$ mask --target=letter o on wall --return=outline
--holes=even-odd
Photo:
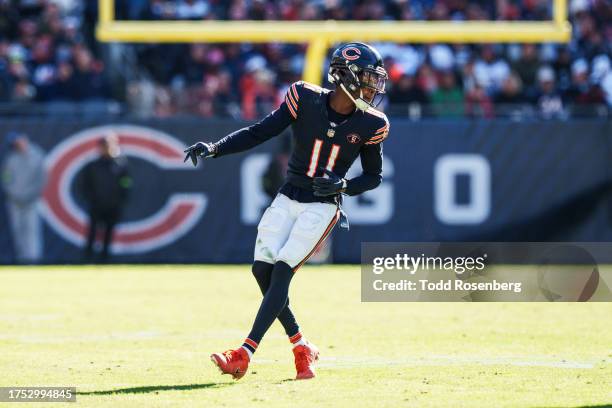
[[[453,225],[478,224],[484,222],[490,214],[491,196],[491,170],[488,160],[483,156],[476,154],[448,154],[441,156],[434,164],[434,207],[436,216],[442,223]],[[469,179],[469,188],[470,192],[469,201],[464,204],[457,203],[456,194],[456,180],[458,175],[467,175]]]

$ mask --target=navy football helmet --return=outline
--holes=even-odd
[[[351,42],[343,45],[336,49],[332,55],[328,75],[328,80],[344,91],[355,104],[357,108],[364,111],[371,107],[379,106],[385,92],[385,83],[388,77],[382,58],[378,51],[367,43]],[[364,88],[369,90],[364,97]]]

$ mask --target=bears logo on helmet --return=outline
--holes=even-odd
[[[347,47],[342,50],[342,56],[346,59],[350,61],[356,60],[360,57],[361,53],[361,52],[358,48],[354,47]]]

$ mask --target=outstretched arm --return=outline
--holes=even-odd
[[[280,107],[258,122],[253,125],[238,130],[226,136],[215,143],[207,143],[199,142],[185,150],[186,155],[185,160],[186,162],[190,157],[195,167],[197,164],[197,158],[214,157],[219,157],[248,150],[282,133],[292,122],[295,118],[291,113],[286,102],[283,102]]]
[[[293,117],[291,116],[285,103],[283,103],[279,108],[254,125],[238,130],[226,136],[214,144],[216,151],[214,157],[220,157],[229,154],[241,152],[252,148],[280,134],[292,123]]]

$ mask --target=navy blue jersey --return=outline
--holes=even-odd
[[[347,181],[346,195],[355,195],[377,187],[382,179],[382,142],[388,136],[389,123],[385,114],[372,108],[365,112],[358,110],[338,123],[332,121],[337,115],[331,118],[328,111],[328,99],[331,91],[305,82],[299,81],[290,86],[280,107],[258,123],[232,133],[216,143],[217,149],[216,157],[247,150],[279,134],[289,126],[293,128],[294,147],[289,163],[286,184],[281,188],[280,192],[300,202],[333,201],[333,197],[315,197],[312,192],[312,181],[314,177],[324,176],[323,167],[343,178],[355,160],[360,157],[363,170],[361,175]]]

